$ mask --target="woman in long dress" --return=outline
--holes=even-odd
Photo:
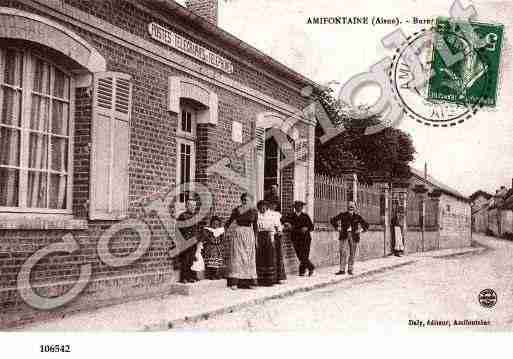
[[[257,210],[249,204],[248,197],[248,193],[241,194],[241,204],[233,210],[230,217],[225,226],[227,229],[233,222],[234,228],[231,233],[230,256],[230,262],[228,268],[228,286],[233,289],[239,288],[246,289],[250,289],[254,285],[257,278],[256,267],[256,245],[255,236],[257,221]]]
[[[404,213],[399,211],[398,211],[392,219],[392,226],[394,229],[394,250],[393,252],[395,256],[403,256],[405,247],[404,244]]]
[[[258,231],[256,257],[256,265],[258,280],[258,284],[262,286],[271,286],[277,282],[276,259],[276,254],[274,238],[274,232],[275,230],[272,216],[268,210],[268,204],[264,201],[259,201],[257,205],[258,211],[258,216],[257,225]]]
[[[280,284],[281,281],[286,280],[286,275],[284,262],[283,257],[283,226],[281,222],[281,213],[277,210],[279,203],[276,201],[268,202],[270,208],[268,212],[272,219],[274,234],[275,251],[277,276],[276,279],[276,283]]]

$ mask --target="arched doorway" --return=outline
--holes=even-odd
[[[263,186],[264,199],[274,201],[278,201],[278,207],[281,209],[283,201],[283,194],[284,180],[287,176],[287,166],[290,166],[290,163],[286,163],[288,156],[294,156],[294,140],[282,132],[277,136],[272,134],[277,134],[277,129],[273,128],[268,128],[266,131],[266,135],[264,151],[264,172],[263,177],[264,181]]]
[[[291,204],[294,196],[293,192],[294,184],[294,176],[296,162],[295,153],[296,142],[299,140],[299,131],[295,128],[287,127],[283,116],[272,112],[266,112],[261,114],[257,117],[255,134],[256,140],[256,166],[255,171],[256,183],[255,194],[256,200],[263,199],[271,194],[273,186],[277,186],[277,193],[275,193],[282,205],[285,200]]]

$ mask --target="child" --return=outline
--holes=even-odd
[[[221,271],[224,265],[223,254],[223,250],[224,228],[221,219],[216,216],[212,216],[210,223],[210,227],[205,227],[203,232],[205,245],[204,244],[204,249],[206,272],[206,278],[213,280],[222,278]]]
[[[203,271],[205,270],[205,266],[204,261],[202,256],[203,242],[201,237],[198,238],[198,242],[196,245],[196,249],[193,263],[191,267],[191,271],[193,272],[193,279],[196,281],[200,280],[199,279],[198,273]]]

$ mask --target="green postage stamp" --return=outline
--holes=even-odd
[[[435,38],[433,44],[431,69],[435,71],[428,84],[428,99],[470,106],[481,106],[496,107],[499,82],[499,69],[503,36],[503,25],[472,22],[464,22],[460,20],[445,18],[437,18],[435,28]]]

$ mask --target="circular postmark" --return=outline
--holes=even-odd
[[[435,40],[435,29],[431,29],[424,29],[409,36],[404,44],[395,51],[389,73],[391,86],[394,99],[402,108],[405,114],[410,118],[425,125],[436,127],[447,127],[454,126],[470,118],[483,106],[482,99],[487,90],[488,84],[488,75],[486,71],[482,74],[483,80],[478,82],[474,91],[480,94],[476,100],[465,102],[465,97],[458,103],[440,100],[435,100],[428,98],[428,89],[430,78],[437,75],[432,69],[433,51],[433,44]],[[453,41],[461,46],[471,50],[466,52],[463,56],[472,57],[472,61],[484,63],[484,59],[463,36],[454,34]]]
[[[495,306],[497,302],[497,295],[495,291],[492,289],[488,288],[481,291],[478,296],[478,300],[481,306],[485,307],[486,308],[491,308]]]

